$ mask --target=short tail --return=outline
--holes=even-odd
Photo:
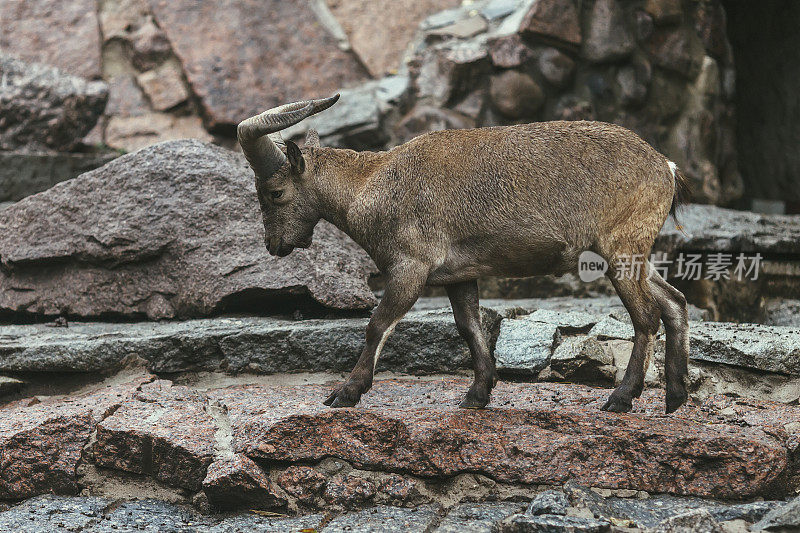
[[[675,190],[670,210],[670,214],[673,218],[680,229],[680,225],[677,218],[677,208],[688,201],[691,196],[691,188],[687,178],[674,162],[668,160],[668,165],[675,182]]]

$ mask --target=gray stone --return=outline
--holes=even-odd
[[[516,119],[532,117],[545,102],[545,94],[539,85],[529,75],[512,70],[508,70],[491,78],[490,83],[490,94],[492,102],[499,112],[509,118]]]
[[[389,111],[388,99],[399,99],[407,89],[407,85],[403,87],[393,79],[387,82],[375,81],[366,83],[356,88],[342,90],[339,102],[325,113],[318,114],[287,129],[282,132],[283,138],[288,139],[301,137],[310,129],[317,130],[323,144],[356,148],[379,147],[388,140],[381,126],[383,116]]]
[[[413,61],[419,64],[413,76],[419,101],[426,105],[442,106],[450,102],[457,101],[474,90],[489,71],[490,59],[485,36],[480,36],[467,41],[449,41],[424,49]]]
[[[298,531],[304,528],[318,528],[323,516],[318,514],[287,518],[281,517],[267,517],[249,513],[245,514],[218,516],[204,516],[187,507],[151,499],[118,502],[104,497],[84,496],[70,497],[45,495],[29,499],[0,513],[0,530],[21,533],[50,533],[54,531],[78,531],[88,533],[104,533],[110,531],[144,531],[154,533],[190,533],[201,531],[212,533],[238,533],[244,531]]]
[[[649,54],[654,64],[683,76],[688,79],[694,79],[699,73],[705,52],[703,44],[694,29],[687,26],[682,26],[673,30],[658,30],[648,41]]]
[[[89,82],[77,77],[67,75],[52,67],[40,64],[29,64],[0,52],[0,150],[11,150],[22,148],[38,150],[53,150],[68,151],[76,147],[84,136],[93,128],[102,113],[108,98],[108,88],[104,82]]]
[[[593,491],[573,483],[569,483],[565,488],[573,506],[587,508],[597,516],[614,521],[630,521],[633,526],[640,528],[654,528],[674,517],[700,510],[706,510],[714,520],[721,522],[739,519],[752,523],[764,516],[769,510],[774,509],[781,502],[769,501],[760,501],[742,504],[726,504],[717,501],[693,497],[666,495],[652,495],[643,499],[636,498],[602,497]]]
[[[717,506],[710,506],[708,510],[713,518],[719,522],[725,522],[733,520],[743,520],[750,523],[756,522],[760,520],[771,511],[782,505],[784,502],[774,501],[757,501],[749,503],[738,504]]]
[[[555,349],[550,360],[550,369],[569,381],[576,382],[606,385],[614,385],[616,371],[612,354],[594,337],[581,336],[566,337]]]
[[[517,374],[534,375],[546,367],[549,362],[554,345],[557,341],[558,329],[557,325],[529,320],[524,317],[519,319],[503,320],[500,325],[500,331],[495,349],[495,355],[496,365],[498,370]]]
[[[766,318],[765,323],[769,325],[782,326],[787,326],[800,327],[800,300],[796,299],[771,298],[766,300]]]
[[[494,533],[529,533],[602,533],[609,532],[611,525],[608,521],[591,518],[582,518],[569,516],[551,515],[545,515],[533,516],[525,514],[516,514],[498,523],[494,528]]]
[[[354,513],[346,514],[333,519],[322,529],[322,533],[336,533],[340,532],[359,533],[369,533],[379,531],[389,533],[423,533],[430,530],[438,517],[436,508],[429,505],[410,509],[386,506],[379,506]]]
[[[395,132],[398,139],[404,143],[424,133],[431,131],[439,131],[449,129],[462,129],[476,126],[473,120],[455,111],[427,105],[417,105],[404,116],[395,127]]]
[[[431,30],[456,23],[459,20],[468,16],[467,11],[459,7],[438,12],[427,17],[420,25],[420,29],[424,31]]]
[[[91,497],[72,497],[48,495],[42,495],[27,500],[0,513],[0,530],[9,532],[28,533],[48,533],[58,528],[62,531],[89,531],[92,526],[101,523],[105,509],[111,505],[112,501],[105,498]]]
[[[515,503],[462,503],[452,508],[433,533],[460,533],[466,531],[473,533],[491,533],[495,523],[513,514],[521,511],[521,504]]]
[[[192,369],[214,371],[271,373],[301,371],[347,371],[352,368],[363,346],[367,319],[306,320],[301,322],[269,318],[221,318],[181,322],[114,324],[72,322],[69,328],[51,328],[41,325],[0,327],[0,371],[98,371],[116,368],[127,358],[134,356],[146,361],[148,367],[158,372],[174,372]],[[377,369],[410,372],[446,371],[471,366],[468,347],[458,334],[450,310],[408,313],[384,346]],[[497,314],[485,310],[483,322],[490,340],[497,327]]]
[[[656,240],[655,249],[660,251],[675,252],[682,250],[696,252],[728,252],[794,254],[800,254],[800,215],[768,215],[722,208],[710,205],[689,204],[679,209],[678,216],[684,232],[679,231],[674,224],[667,222]]]
[[[690,331],[691,359],[696,360],[752,368],[764,371],[796,375],[800,375],[800,329],[793,327],[767,326],[752,324],[740,324],[713,322],[691,323]]]
[[[625,105],[638,105],[644,102],[646,98],[651,77],[652,71],[648,62],[642,60],[633,62],[620,68],[616,77],[617,82],[620,87],[620,94],[622,101]]]
[[[94,524],[84,531],[91,532],[102,532],[112,530],[134,531],[143,529],[148,532],[171,533],[187,533],[207,528],[211,524],[211,520],[207,519],[195,511],[185,507],[152,499],[145,499],[138,501],[126,501],[106,512],[102,521]]]
[[[776,508],[769,512],[757,523],[751,529],[755,531],[764,529],[770,531],[797,531],[800,527],[800,496],[782,506]]]
[[[526,512],[528,515],[566,515],[568,507],[570,507],[570,502],[562,491],[548,490],[537,495],[531,502]]]
[[[571,310],[537,309],[525,317],[525,320],[548,323],[557,325],[563,333],[570,333],[580,331],[587,331],[600,320],[596,314],[592,314],[578,310]]]
[[[74,178],[83,173],[99,167],[119,156],[118,152],[94,153],[47,152],[35,153],[24,151],[0,151],[0,201],[9,200],[15,201],[50,188],[57,183]]]
[[[547,48],[541,54],[538,59],[539,70],[545,78],[549,82],[558,88],[564,87],[571,80],[575,67],[575,62],[567,55],[555,48]]]
[[[593,5],[589,18],[589,25],[584,43],[583,54],[589,61],[597,62],[615,61],[627,57],[635,48],[634,38],[625,20],[625,15],[621,3],[617,0],[597,0]]]
[[[634,331],[632,325],[620,321],[615,318],[609,316],[603,318],[594,325],[587,335],[596,337],[599,339],[612,339],[631,340],[634,335]]]
[[[66,315],[76,317],[147,317],[151,319],[205,316],[228,309],[257,309],[264,313],[279,304],[282,312],[299,305],[321,305],[335,309],[369,309],[376,301],[365,280],[375,267],[363,251],[345,235],[324,221],[317,226],[313,246],[280,259],[268,255],[263,242],[263,224],[253,185],[253,175],[242,155],[198,141],[186,140],[161,143],[119,158],[98,169],[23,200],[0,212],[0,313],[27,315]]]
[[[667,519],[661,523],[654,529],[654,533],[725,533],[725,531],[706,509],[697,509],[683,514],[676,515]]]
[[[203,530],[209,533],[239,533],[251,531],[274,532],[317,531],[324,518],[322,514],[314,514],[295,517],[270,517],[260,516],[256,514],[249,513],[224,518],[217,524]]]
[[[428,33],[429,38],[434,37],[444,38],[449,37],[453,37],[459,39],[466,39],[484,32],[488,29],[488,25],[485,19],[480,16],[473,16],[460,20],[452,24],[433,30]]]
[[[516,10],[520,2],[517,0],[491,0],[479,9],[481,15],[488,20],[493,21],[508,16]]]

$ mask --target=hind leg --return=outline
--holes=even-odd
[[[661,316],[665,326],[666,336],[665,367],[666,391],[666,412],[671,413],[678,409],[688,398],[685,381],[688,374],[689,335],[687,303],[685,296],[662,278],[655,270],[648,282],[661,310]]]
[[[627,412],[631,410],[633,398],[639,397],[643,391],[645,373],[653,352],[655,336],[659,328],[660,308],[643,274],[637,278],[624,277],[617,279],[612,273],[609,277],[631,318],[635,333],[633,350],[623,380],[611,395],[602,409],[607,411],[618,412]]]
[[[470,388],[460,406],[464,408],[483,408],[488,404],[490,392],[497,380],[495,365],[481,327],[477,281],[469,281],[445,286],[451,303],[457,328],[460,334],[468,344],[472,357],[475,375],[474,382]]]

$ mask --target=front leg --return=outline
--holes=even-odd
[[[427,265],[417,261],[405,261],[391,269],[383,298],[372,315],[366,331],[366,343],[359,359],[346,382],[329,396],[323,404],[333,407],[350,407],[357,404],[361,396],[371,388],[375,367],[384,344],[396,325],[415,303],[424,288],[429,272]]]

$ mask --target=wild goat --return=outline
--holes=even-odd
[[[337,226],[366,250],[386,278],[385,293],[367,325],[365,347],[349,378],[323,402],[333,407],[354,406],[371,387],[379,353],[396,324],[410,310],[427,285],[446,287],[458,330],[469,345],[476,377],[461,404],[462,408],[485,408],[497,379],[495,364],[480,325],[477,278],[488,276],[518,277],[576,272],[579,254],[588,250],[601,255],[610,265],[607,274],[631,317],[636,335],[625,376],[602,409],[626,413],[643,390],[645,373],[661,318],[666,328],[666,412],[673,412],[685,402],[689,343],[686,299],[645,262],[654,240],[669,213],[674,214],[686,182],[676,166],[631,131],[612,124],[583,121],[563,121],[427,133],[389,151],[372,153],[320,147],[317,132],[309,131],[304,149],[282,140],[278,132],[332,106],[340,96],[286,104],[246,120],[238,125],[238,139],[255,174],[269,254],[284,257],[297,247],[309,247],[315,225],[322,217]],[[616,276],[618,260],[633,257],[646,259],[640,275]]]

